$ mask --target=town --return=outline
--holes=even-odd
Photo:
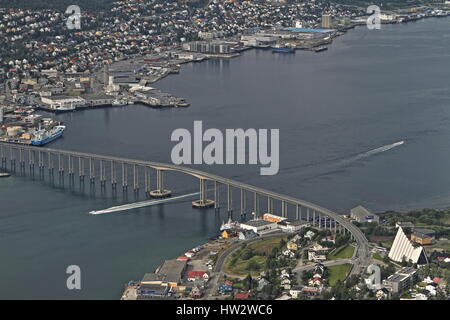
[[[262,299],[289,300],[309,300],[313,299],[328,300],[353,300],[357,299],[382,300],[394,299],[411,300],[447,299],[449,295],[447,284],[450,279],[449,224],[450,211],[431,210],[413,211],[405,214],[392,212],[386,212],[378,215],[359,205],[343,217],[361,228],[370,241],[372,266],[379,270],[377,282],[368,269],[359,270],[353,265],[357,247],[350,234],[329,228],[329,218],[310,217],[304,221],[292,221],[277,215],[266,213],[261,218],[245,222],[229,221],[223,223],[218,236],[204,244],[187,251],[179,257],[165,261],[154,273],[146,273],[141,280],[127,283],[122,300],[181,299],[257,300]]]
[[[200,62],[209,59],[226,59],[237,57],[249,49],[268,49],[277,54],[289,54],[299,50],[318,52],[326,50],[333,38],[358,25],[365,25],[369,16],[365,9],[324,1],[286,3],[282,2],[211,1],[203,5],[198,1],[147,1],[132,0],[114,2],[110,10],[91,12],[82,9],[80,29],[70,30],[65,23],[69,16],[59,10],[0,9],[0,39],[4,45],[0,50],[0,139],[4,142],[38,145],[44,145],[62,136],[66,126],[48,115],[35,114],[40,111],[58,113],[69,112],[102,107],[123,107],[135,104],[142,104],[153,108],[186,107],[190,105],[185,99],[155,88],[153,84],[169,75],[179,73],[183,64]],[[449,12],[448,3],[382,12],[380,23],[398,23],[418,20],[422,18],[447,16]]]

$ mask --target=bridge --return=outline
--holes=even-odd
[[[128,188],[130,180],[132,189],[137,193],[142,187],[146,194],[154,198],[163,198],[171,196],[172,191],[166,187],[164,177],[165,173],[173,171],[192,176],[199,180],[200,198],[192,203],[193,207],[200,208],[214,207],[216,209],[220,209],[219,186],[226,186],[226,209],[230,215],[233,210],[233,190],[240,190],[240,212],[241,216],[245,214],[247,196],[253,199],[252,213],[257,218],[262,216],[260,205],[262,201],[267,201],[266,213],[274,213],[274,201],[281,201],[281,216],[286,218],[291,207],[296,219],[310,222],[312,226],[321,229],[335,230],[333,232],[348,233],[358,244],[355,262],[352,273],[359,273],[362,268],[367,266],[370,256],[368,241],[360,229],[340,215],[330,210],[309,202],[212,174],[192,168],[168,164],[93,154],[6,143],[0,142],[0,150],[1,168],[14,173],[18,169],[25,173],[27,166],[31,175],[35,176],[35,168],[41,176],[47,170],[50,177],[54,176],[55,168],[61,178],[66,175],[73,181],[76,175],[82,184],[87,176],[90,184],[95,184],[97,180],[104,189],[108,182],[115,191],[119,184],[125,192]],[[207,184],[213,184],[214,199],[207,199]],[[151,175],[156,175],[156,188],[152,188]],[[132,179],[129,178],[128,172],[132,172]],[[143,186],[139,185],[143,180]]]

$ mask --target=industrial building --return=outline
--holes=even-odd
[[[61,95],[59,96],[58,96],[41,97],[41,101],[48,106],[49,109],[54,110],[74,110],[74,109],[85,105],[85,101],[83,98],[79,97],[74,97]]]
[[[285,220],[280,222],[279,221],[278,225],[281,230],[288,232],[297,232],[303,228],[309,226],[309,223],[304,221],[295,221]]]
[[[241,228],[245,230],[251,230],[256,233],[260,234],[262,233],[266,233],[277,229],[278,228],[278,224],[277,223],[264,220],[260,219],[255,219],[257,220],[251,220],[247,222],[243,223],[240,224],[240,228]]]
[[[141,285],[162,285],[172,287],[177,287],[181,283],[182,277],[187,265],[187,260],[170,259],[172,260],[166,260],[160,268],[154,273],[149,273],[145,274],[141,282]]]
[[[352,209],[351,208],[350,214],[351,218],[360,223],[374,222],[379,223],[379,216],[370,212],[368,209],[360,205]]]

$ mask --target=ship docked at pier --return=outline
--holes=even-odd
[[[295,48],[287,46],[286,46],[277,45],[272,47],[272,52],[275,53],[295,53]]]
[[[32,133],[33,138],[31,140],[31,145],[40,146],[46,145],[47,144],[62,136],[63,133],[66,128],[64,125],[59,125],[49,129],[44,129],[40,128],[38,129]]]

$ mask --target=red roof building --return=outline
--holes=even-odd
[[[236,293],[234,297],[236,299],[240,300],[244,300],[249,299],[250,295],[250,293],[248,292],[239,292],[241,293]]]

